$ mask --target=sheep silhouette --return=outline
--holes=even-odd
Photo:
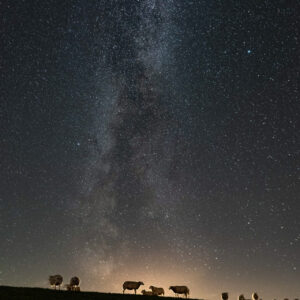
[[[149,288],[152,290],[153,295],[158,295],[156,296],[160,295],[164,295],[164,289],[160,287],[156,287],[151,285]]]
[[[178,296],[178,294],[184,294],[187,299],[187,295],[188,296],[190,292],[188,287],[186,286],[171,286],[170,285],[169,290],[171,290],[176,294],[174,295]]]
[[[156,295],[151,291],[150,291],[142,290],[141,293],[145,296],[149,296]]]
[[[123,295],[126,289],[130,290],[134,290],[136,295],[136,290],[142,285],[144,285],[144,283],[140,281],[137,282],[133,281],[125,281],[123,284]]]

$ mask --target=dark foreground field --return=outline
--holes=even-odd
[[[124,294],[126,295],[120,294],[101,293],[95,292],[80,292],[58,291],[48,289],[36,288],[26,288],[16,287],[0,286],[0,300],[7,300],[115,300],[119,299],[124,300],[132,300],[145,299],[149,300],[158,299],[158,296],[150,296],[134,295]],[[163,297],[164,300],[174,300],[174,298],[168,297]]]

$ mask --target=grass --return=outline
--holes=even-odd
[[[158,296],[148,296],[128,294],[99,293],[97,292],[73,292],[61,290],[62,291],[48,289],[36,288],[12,287],[8,286],[0,286],[0,300],[119,300],[117,299],[124,300],[141,300],[145,299],[149,300],[158,299]],[[163,297],[164,300],[174,300],[174,298],[170,297]]]

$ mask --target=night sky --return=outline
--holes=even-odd
[[[18,0],[0,2],[0,285],[48,287],[48,275],[61,274],[66,284],[75,275],[81,277],[83,290],[121,292],[124,280],[141,280],[147,286],[189,285],[191,296],[218,300],[221,292],[229,292],[231,300],[242,293],[247,297],[256,290],[263,299],[300,297],[300,97],[299,84],[300,2],[277,0],[230,1],[209,0],[131,0],[59,1]]]

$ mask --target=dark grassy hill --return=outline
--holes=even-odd
[[[0,286],[0,300],[118,300],[116,299],[125,300],[141,300],[145,299],[150,300],[162,298],[162,297],[152,296],[147,296],[127,294],[124,295],[122,294],[100,293],[96,292],[78,292],[62,291],[39,288],[28,288],[18,287]],[[174,298],[170,297],[163,297],[163,300],[174,300]]]

